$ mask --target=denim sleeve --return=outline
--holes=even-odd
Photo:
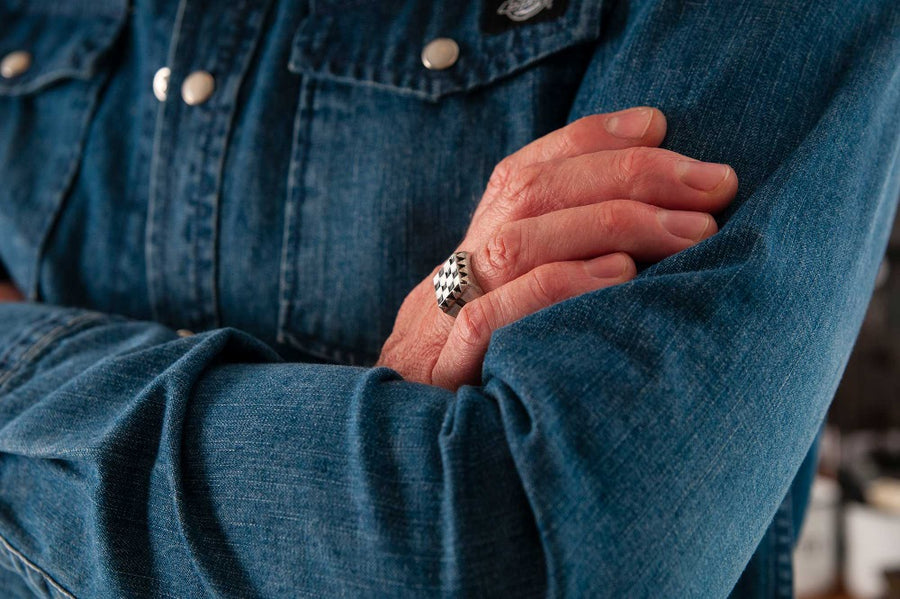
[[[900,191],[897,166],[900,135],[900,17],[893,1],[842,4],[838,14],[826,5],[715,3],[632,2],[609,12],[607,32],[573,105],[572,116],[639,103],[659,105],[670,118],[667,146],[698,158],[730,162],[738,173],[742,189],[716,237],[649,268],[631,283],[581,295],[496,331],[485,361],[482,386],[449,391],[404,381],[389,369],[284,363],[266,346],[238,330],[222,329],[183,339],[161,326],[82,311],[30,304],[0,304],[0,563],[32,573],[32,583],[60,596],[434,595],[726,596],[746,564],[817,434],[860,325]]]

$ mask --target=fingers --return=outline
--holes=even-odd
[[[559,210],[549,214],[503,223],[482,246],[470,250],[470,266],[482,290],[489,291],[498,288],[543,264],[584,259],[624,251],[637,260],[654,262],[679,252],[716,233],[718,229],[714,219],[706,212],[672,211],[629,200],[613,200],[608,202]]]
[[[464,384],[479,384],[481,376],[481,366],[493,331],[553,304],[584,293],[622,283],[634,277],[637,272],[634,263],[626,254],[613,254],[587,261],[560,262],[542,265],[465,305],[455,320],[432,373],[432,384],[453,390]]]
[[[737,178],[730,166],[700,162],[658,147],[666,133],[666,119],[658,110],[642,107],[621,112],[586,117],[541,138],[501,161],[494,170],[460,248],[469,251],[474,275],[487,294],[465,305],[455,320],[439,313],[433,294],[432,273],[407,298],[378,363],[398,370],[404,377],[453,389],[465,383],[479,383],[483,358],[493,331],[563,299],[630,280],[636,271],[632,257],[644,261],[656,261],[683,250],[717,232],[715,221],[708,213],[722,210],[737,194]]]
[[[630,199],[671,209],[717,212],[726,206],[737,193],[737,177],[729,165],[692,160],[674,152],[657,148],[636,147],[618,151],[601,151],[558,160],[529,165],[508,173],[506,180],[496,180],[491,183],[481,203],[483,216],[496,223],[524,218],[576,206],[581,206],[616,199]]]
[[[659,110],[648,107],[637,107],[617,112],[583,117],[532,142],[500,161],[495,167],[488,181],[484,197],[477,208],[473,217],[473,223],[479,221],[484,213],[494,204],[494,200],[509,195],[507,187],[517,187],[523,171],[529,167],[548,161],[557,161],[599,151],[623,149],[638,146],[658,146],[665,136],[667,124],[664,116]]]
[[[597,151],[621,149],[639,145],[646,146],[657,146],[662,142],[666,132],[666,118],[659,110],[648,107],[636,107],[627,110],[583,117],[532,142],[506,158],[502,168],[516,169],[535,163],[549,160],[566,158]]]

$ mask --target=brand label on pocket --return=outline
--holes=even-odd
[[[482,32],[490,34],[499,33],[518,26],[555,19],[563,15],[568,5],[568,0],[484,0],[484,7],[482,11],[480,27]]]

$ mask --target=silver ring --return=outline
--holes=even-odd
[[[483,293],[470,269],[469,258],[469,252],[460,251],[452,254],[444,263],[433,279],[436,297],[438,305],[444,312],[455,318],[464,305],[483,295]]]

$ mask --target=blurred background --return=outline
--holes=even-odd
[[[829,414],[821,446],[818,473],[806,519],[795,554],[795,590],[799,599],[840,598],[900,598],[900,221],[897,220],[861,332]]]

